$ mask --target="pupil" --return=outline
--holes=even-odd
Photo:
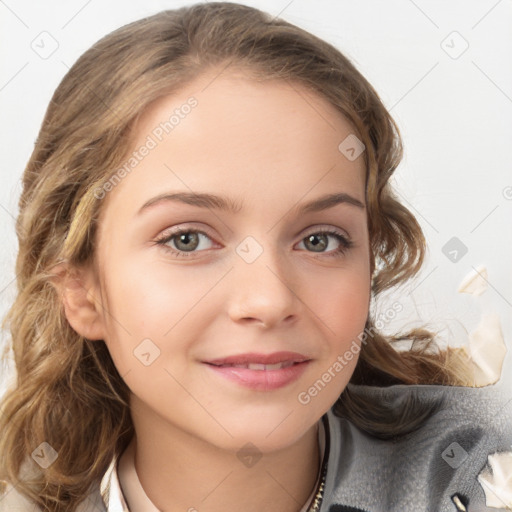
[[[188,250],[186,249],[194,248],[194,243],[195,241],[197,245],[197,239],[198,235],[193,233],[184,233],[180,235],[179,236],[177,243],[176,241],[177,246],[179,246],[183,249]]]
[[[326,244],[325,241],[320,240],[320,237],[317,235],[310,235],[309,238],[309,240],[315,248],[316,247],[325,248]]]

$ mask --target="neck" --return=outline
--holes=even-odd
[[[308,500],[316,484],[319,470],[318,425],[314,425],[306,434],[295,443],[280,450],[254,456],[250,452],[239,452],[222,449],[177,428],[162,420],[160,423],[141,421],[134,414],[134,420],[136,435],[133,439],[136,472],[147,496],[160,511],[179,510],[194,512],[224,512],[235,511],[258,512],[262,510],[278,510],[282,512],[299,512]]]

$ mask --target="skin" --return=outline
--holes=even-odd
[[[357,361],[357,354],[306,406],[298,401],[298,394],[308,390],[353,342],[364,328],[370,301],[370,258],[366,210],[343,202],[325,211],[297,215],[293,208],[325,194],[344,192],[365,203],[365,170],[362,156],[350,162],[337,147],[354,129],[323,97],[283,81],[257,82],[238,72],[204,74],[178,93],[158,100],[140,117],[134,149],[139,148],[154,129],[193,95],[199,103],[102,201],[95,265],[81,270],[79,282],[68,283],[64,296],[66,316],[74,329],[82,335],[106,343],[117,369],[131,390],[131,412],[135,427],[135,466],[146,495],[162,510],[224,511],[229,510],[298,512],[309,497],[317,478],[320,453],[317,446],[318,420],[334,403],[350,379]],[[299,379],[279,389],[269,391],[251,390],[212,372],[202,361],[246,352],[269,353],[286,350],[306,354],[311,360]],[[137,215],[144,202],[163,193],[180,191],[226,195],[242,208],[236,213],[164,201]],[[178,226],[204,230],[189,257],[178,257],[154,242]],[[307,236],[334,228],[354,243],[344,254],[334,252],[341,244],[335,237],[318,235],[327,246],[317,252]],[[248,264],[235,250],[248,235],[263,249],[256,261]],[[242,464],[236,454],[249,441],[263,456],[252,468]],[[149,350],[160,355],[147,367],[133,353],[144,339],[152,340]],[[166,247],[184,251],[177,236]]]

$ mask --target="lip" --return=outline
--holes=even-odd
[[[268,365],[282,363],[299,363],[311,359],[304,355],[296,352],[283,351],[267,354],[251,353],[247,353],[229,356],[228,357],[205,361],[205,363],[213,365],[226,365],[249,364],[263,364]]]
[[[277,352],[269,354],[246,353],[203,362],[207,367],[216,374],[249,389],[264,391],[269,391],[278,389],[286,386],[297,380],[305,370],[311,361],[308,357],[302,354],[294,352]],[[283,368],[273,369],[261,369],[261,365],[275,365],[282,364]],[[253,369],[236,366],[234,365],[260,365],[259,369]]]

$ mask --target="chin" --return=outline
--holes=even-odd
[[[213,444],[224,449],[236,452],[249,443],[255,446],[260,453],[268,453],[285,449],[297,442],[316,424],[319,418],[299,417],[297,409],[287,409],[283,407],[273,414],[261,412],[245,413],[222,423],[232,436],[223,435],[217,436]]]

